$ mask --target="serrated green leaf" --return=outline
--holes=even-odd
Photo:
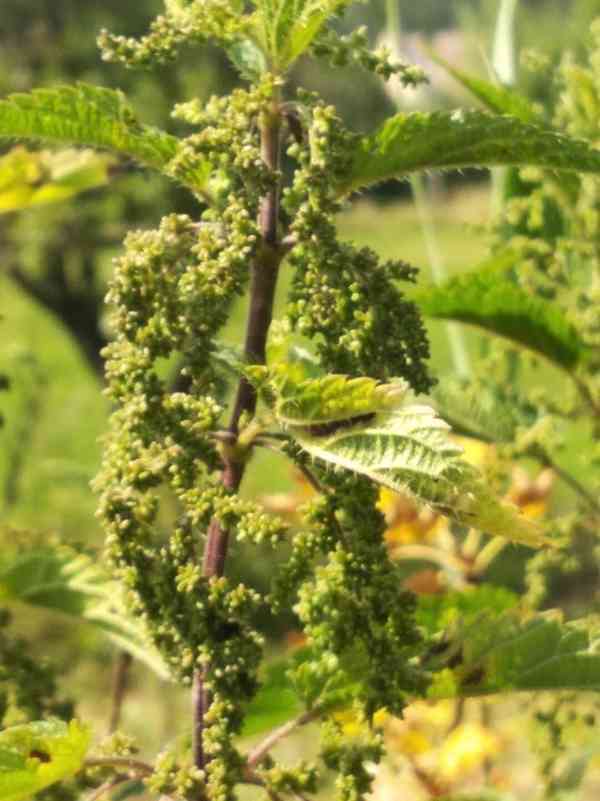
[[[169,162],[178,154],[179,142],[177,138],[157,128],[141,124],[123,94],[119,91],[79,83],[78,85],[35,90],[27,94],[14,94],[0,101],[0,139],[18,139],[50,144],[73,145],[105,149],[127,157],[167,175]],[[209,166],[192,169],[180,179],[196,191],[203,191],[209,176]]]
[[[495,83],[479,77],[471,75],[461,70],[456,68],[433,51],[428,51],[434,61],[444,68],[450,75],[476,98],[489,110],[496,114],[507,115],[518,119],[526,123],[543,123],[542,119],[529,99],[514,89],[499,83]]]
[[[600,692],[600,654],[589,633],[581,626],[563,623],[557,615],[548,613],[522,622],[516,612],[508,612],[500,617],[484,613],[454,633],[454,641],[449,641],[448,651],[452,667],[447,666],[440,670],[441,682],[435,680],[430,691],[431,697],[444,697],[448,692],[441,688],[450,686],[447,674],[451,672],[455,682],[456,695],[470,696],[509,691],[574,690]]]
[[[416,613],[416,622],[423,627],[429,636],[433,636],[459,623],[464,627],[473,624],[480,618],[482,613],[500,615],[515,607],[518,602],[518,596],[506,588],[488,584],[484,584],[464,591],[451,591],[437,595],[419,595]]]
[[[379,130],[359,141],[353,155],[351,165],[339,188],[342,195],[380,181],[403,178],[412,172],[433,169],[454,169],[466,167],[485,167],[507,165],[534,165],[550,169],[600,173],[600,152],[583,141],[574,139],[543,126],[530,124],[509,116],[495,116],[483,111],[460,111],[399,114],[387,120]]]
[[[65,200],[90,189],[105,185],[109,178],[109,169],[115,163],[112,157],[89,151],[66,150],[53,153],[46,151],[31,152],[19,145],[0,158],[0,214]]]
[[[372,480],[395,491],[409,495],[416,503],[426,505],[464,525],[534,547],[549,543],[540,527],[520,514],[515,507],[495,497],[478,471],[459,457],[463,450],[449,438],[450,428],[430,406],[413,403],[404,381],[382,384],[368,378],[354,379],[333,375],[296,384],[287,373],[283,383],[273,382],[276,418],[306,452],[338,469],[345,469],[368,477]]]
[[[284,425],[304,427],[330,423],[349,421],[357,417],[395,408],[409,391],[408,385],[402,379],[388,384],[382,384],[374,379],[366,377],[353,378],[343,375],[330,374],[320,378],[297,381],[297,371],[286,365],[272,368],[272,373],[277,396],[276,416]]]
[[[486,387],[470,385],[453,377],[442,376],[431,394],[437,410],[441,417],[449,423],[455,433],[489,443],[512,442],[519,425],[530,426],[535,422],[535,417],[516,407],[514,403],[501,398],[498,392]]]
[[[163,678],[168,678],[169,673],[159,655],[148,642],[142,625],[127,615],[122,599],[122,591],[119,585],[108,577],[98,562],[66,545],[57,545],[53,547],[37,547],[12,554],[3,554],[0,560],[0,601],[5,602],[18,602],[70,615],[95,626],[107,634],[111,640],[143,662]]]
[[[88,729],[74,720],[69,724],[59,720],[47,720],[11,727],[0,732],[0,801],[18,801],[31,797],[41,790],[78,772],[81,768],[89,746],[90,734]]]
[[[573,370],[589,353],[589,349],[581,339],[576,329],[566,318],[559,307],[551,302],[529,293],[487,265],[483,265],[478,270],[455,277],[441,285],[426,287],[415,293],[415,300],[425,315],[436,318],[451,320],[476,325],[490,332],[509,339],[517,344],[529,349],[567,370]]]

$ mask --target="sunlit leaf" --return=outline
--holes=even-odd
[[[339,469],[345,469],[368,477],[377,483],[409,496],[417,503],[431,507],[464,525],[535,547],[548,542],[540,527],[521,515],[515,507],[496,498],[480,473],[461,458],[462,450],[449,438],[450,428],[430,406],[415,403],[405,383],[399,380],[386,385],[369,378],[352,379],[338,375],[296,382],[290,372],[282,379],[281,371],[273,382],[276,418],[302,448],[314,457]]]
[[[73,775],[81,769],[89,745],[90,735],[88,729],[74,720],[69,724],[59,720],[47,720],[11,727],[0,732],[0,801],[18,801],[30,798],[41,790],[63,779]]]
[[[435,53],[430,52],[431,57],[489,110],[497,114],[503,114],[512,116],[526,123],[539,123],[543,121],[530,100],[513,88],[469,74],[455,67]]]
[[[17,139],[51,144],[84,146],[107,150],[132,159],[145,166],[167,174],[169,164],[178,153],[179,139],[157,128],[140,123],[122,92],[81,83],[77,85],[35,90],[26,94],[14,94],[0,101],[0,139]],[[209,167],[191,168],[188,174],[177,173],[181,180],[199,192],[204,188],[209,176]]]
[[[350,4],[351,0],[260,0],[256,3],[258,11],[255,20],[255,34],[267,53],[274,68],[282,71],[288,69],[300,55],[307,50],[327,21],[335,12]]]
[[[600,173],[600,151],[594,149],[586,142],[574,139],[543,126],[530,124],[508,116],[495,116],[483,111],[460,111],[399,114],[389,119],[374,133],[359,140],[353,156],[351,165],[339,188],[343,194],[380,181],[405,177],[412,172],[431,169],[454,169],[466,167],[512,165],[534,165],[550,169]]]

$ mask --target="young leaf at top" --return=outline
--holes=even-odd
[[[0,733],[0,801],[19,801],[30,798],[45,788],[78,772],[81,768],[89,746],[90,736],[88,729],[74,720],[68,724],[60,720],[53,719],[9,727]]]
[[[136,161],[168,175],[168,165],[177,154],[179,145],[177,138],[157,128],[139,123],[132,108],[121,92],[80,83],[73,87],[64,86],[51,89],[35,90],[27,94],[14,94],[0,101],[0,139],[18,139],[44,143],[83,146],[108,150]],[[183,175],[182,180],[198,193],[203,191],[209,176],[209,167],[195,168],[188,175]]]
[[[349,4],[353,0],[258,0],[256,4],[258,8],[253,31],[258,41],[268,55],[272,68],[276,71],[285,71],[307,50],[327,21],[333,14]]]
[[[398,114],[389,119],[374,133],[360,140],[352,157],[348,173],[340,180],[339,193],[345,194],[377,182],[394,178],[400,179],[412,172],[430,169],[453,169],[467,167],[485,167],[507,165],[534,165],[550,169],[600,173],[600,153],[584,141],[571,138],[548,128],[523,122],[512,117],[491,115],[483,111],[466,111],[458,110],[453,112],[439,111],[427,113]]]
[[[472,272],[452,278],[442,285],[425,287],[416,292],[414,298],[424,314],[431,317],[456,321],[476,325],[490,332],[506,338],[539,354],[563,369],[572,370],[589,354],[589,348],[581,339],[577,331],[557,305],[528,293],[494,268],[493,261]]]
[[[516,508],[496,498],[476,469],[459,458],[462,451],[449,437],[449,426],[428,406],[414,403],[405,382],[401,380],[382,385],[373,379],[334,375],[295,383],[290,374],[284,379],[281,373],[272,383],[275,396],[274,410],[277,419],[305,451],[314,457],[334,466],[367,476],[374,481],[395,491],[410,495],[418,503],[429,505],[463,525],[473,527],[491,535],[500,536],[534,547],[550,542],[536,524],[519,514]]]

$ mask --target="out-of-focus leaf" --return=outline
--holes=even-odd
[[[167,678],[169,674],[161,658],[148,642],[143,627],[127,615],[122,599],[121,587],[109,578],[98,562],[66,545],[58,544],[53,547],[36,547],[0,557],[0,600],[4,602],[19,602],[51,610],[76,617],[101,629],[118,645],[146,664],[163,678]]]
[[[481,610],[480,615],[463,622],[457,619],[446,639],[447,649],[437,653],[433,660],[437,665],[429,693],[432,698],[479,695],[512,691],[569,690],[600,692],[600,655],[597,637],[593,637],[583,625],[563,623],[558,613],[547,613],[523,621],[515,611],[509,611],[500,616]]]
[[[459,623],[464,626],[469,625],[476,621],[483,612],[499,615],[516,606],[519,597],[506,588],[485,584],[463,591],[453,591],[438,595],[419,595],[416,616],[417,623],[424,628],[431,637]]]
[[[302,705],[288,674],[292,664],[291,660],[278,660],[270,665],[267,669],[259,691],[247,708],[243,731],[243,736],[251,736],[273,728],[298,715],[302,709]]]
[[[43,789],[78,772],[82,765],[88,749],[90,738],[89,730],[74,720],[68,724],[63,721],[51,719],[46,721],[38,721],[8,728],[0,733],[0,801],[19,801],[30,798]]]
[[[490,265],[484,265],[477,270],[453,278],[441,285],[424,287],[415,294],[415,300],[426,316],[472,324],[506,338],[543,356],[563,369],[572,370],[589,355],[589,349],[581,339],[575,327],[570,323],[556,304],[529,293],[505,277]]]
[[[66,150],[52,153],[47,151],[31,152],[19,146],[0,158],[0,214],[44,204],[66,200],[82,192],[108,184],[110,167],[115,164],[114,158],[91,151]]]

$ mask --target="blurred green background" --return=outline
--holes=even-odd
[[[88,485],[98,468],[102,437],[109,409],[101,393],[102,381],[98,351],[110,336],[102,301],[112,262],[126,231],[134,226],[154,227],[166,211],[197,213],[194,201],[168,182],[129,168],[107,187],[91,191],[73,201],[0,215],[0,371],[8,376],[10,389],[0,394],[0,409],[6,423],[0,431],[0,521],[8,538],[12,528],[57,533],[66,540],[100,548],[102,536],[94,517],[95,499]],[[129,35],[141,34],[162,5],[158,0],[83,2],[79,0],[2,0],[0,19],[0,95],[79,80],[125,89],[144,121],[178,130],[168,117],[171,105],[185,98],[229,91],[237,79],[220,53],[210,48],[186,53],[180,63],[151,72],[133,72],[101,62],[95,43],[96,32],[103,27]],[[425,59],[423,45],[427,42],[453,63],[487,75],[497,0],[422,1],[400,3],[407,58]],[[81,714],[106,723],[114,650],[92,631],[55,617],[17,611],[13,628],[35,641],[34,649],[61,666],[64,687],[84,697]],[[485,257],[491,201],[488,174],[470,173],[430,181],[431,210],[440,248],[450,273],[471,268]],[[341,236],[375,248],[382,256],[405,259],[420,268],[424,279],[430,278],[429,253],[408,186],[395,184],[363,196],[338,218]],[[537,48],[556,63],[565,49],[582,50],[592,18],[600,12],[599,0],[521,0],[517,20],[518,45]],[[301,63],[292,82],[316,89],[337,105],[346,122],[357,130],[369,129],[394,110],[393,101],[373,77],[349,73],[343,78],[319,65]],[[168,692],[143,668],[135,666],[124,722],[149,747],[175,734],[187,703],[184,692]],[[243,490],[254,495],[288,490],[294,482],[284,463],[265,456],[250,474]],[[406,108],[450,107],[468,102],[458,88],[434,70],[430,87],[402,99]],[[367,24],[375,41],[384,24],[385,0],[373,0],[366,5],[357,4],[342,27]],[[431,324],[433,370],[449,363],[448,338],[443,324]],[[541,101],[553,88],[550,82],[524,74],[521,79],[524,90]],[[241,305],[224,334],[226,341],[237,342],[244,319]],[[249,579],[259,581],[270,572],[267,560],[254,560]],[[479,335],[468,333],[468,347],[479,348]],[[284,274],[278,303],[282,302],[286,281]]]

